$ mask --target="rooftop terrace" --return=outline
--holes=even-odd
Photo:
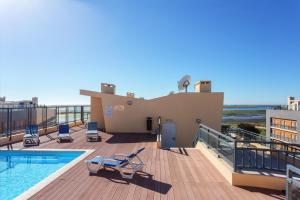
[[[86,142],[85,135],[85,128],[82,126],[72,128],[73,143],[58,143],[55,141],[50,141],[48,137],[44,136],[41,137],[41,145],[33,148],[52,149],[93,149],[96,151],[89,155],[87,159],[91,158],[97,155],[104,155],[108,156],[115,153],[119,153],[130,152],[139,147],[146,147],[146,150],[140,155],[146,164],[143,171],[136,174],[132,180],[127,180],[122,179],[118,172],[110,171],[101,171],[97,176],[90,176],[83,161],[77,164],[33,196],[31,199],[116,199],[246,199],[284,199],[284,195],[280,192],[266,189],[246,188],[231,186],[214,166],[210,162],[199,149],[193,148],[177,148],[169,150],[157,149],[156,138],[150,135],[140,134],[115,134],[101,133],[102,138],[102,142]],[[16,143],[9,146],[0,147],[0,149],[5,149],[9,148],[16,149],[23,148],[22,143]],[[55,136],[56,132],[49,135]]]

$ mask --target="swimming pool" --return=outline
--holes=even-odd
[[[30,151],[25,150],[21,151],[6,151],[0,150],[0,200],[8,200],[13,199],[29,189],[30,188],[54,173],[60,169],[67,165],[86,152],[84,151],[34,151],[36,150]]]

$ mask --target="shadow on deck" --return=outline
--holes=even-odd
[[[167,183],[162,182],[158,180],[153,179],[153,175],[150,174],[145,172],[138,172],[134,175],[133,179],[125,179],[121,177],[119,172],[116,170],[109,170],[105,169],[107,170],[100,170],[97,174],[91,175],[93,176],[98,176],[104,178],[105,178],[110,181],[119,184],[124,184],[126,185],[133,184],[143,188],[149,190],[162,194],[167,194],[170,189],[171,189],[172,185]]]
[[[149,134],[145,133],[107,133],[112,136],[106,141],[106,142],[110,144],[128,143],[134,143],[151,142],[156,142],[156,135]]]

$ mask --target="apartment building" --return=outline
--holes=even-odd
[[[0,108],[23,108],[34,107],[38,106],[38,97],[32,97],[32,99],[30,100],[11,101],[6,101],[6,97],[0,97]]]
[[[299,137],[300,129],[300,100],[295,100],[295,98],[293,97],[288,97],[288,105],[286,109],[282,110],[267,110],[266,115],[266,120],[267,136],[271,138],[272,140],[285,142],[290,143],[296,143],[300,144],[300,135]]]

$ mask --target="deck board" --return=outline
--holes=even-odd
[[[110,171],[101,171],[98,175],[90,176],[83,161],[79,163],[63,174],[40,191],[30,198],[33,200],[53,200],[57,199],[72,200],[79,199],[104,200],[108,199],[117,200],[145,199],[154,200],[162,199],[166,200],[189,199],[222,199],[226,200],[237,199],[249,200],[258,199],[284,199],[283,194],[279,192],[254,188],[242,188],[231,186],[219,172],[206,158],[199,149],[180,149],[164,150],[156,148],[155,137],[143,134],[110,134],[101,132],[102,142],[86,142],[85,133],[83,126],[72,128],[72,136],[75,140],[71,143],[58,143],[55,141],[51,141],[45,136],[41,137],[42,143],[39,147],[32,147],[30,148],[53,149],[92,149],[96,150],[87,159],[99,155],[109,156],[115,153],[123,153],[130,152],[139,147],[146,147],[145,151],[141,153],[141,158],[146,164],[143,170],[144,173],[140,173],[131,180],[123,180],[118,172]],[[10,148],[17,149],[22,148],[22,143],[18,143],[10,146]],[[6,149],[9,147],[0,147],[0,149]],[[56,133],[50,135],[55,138]]]

